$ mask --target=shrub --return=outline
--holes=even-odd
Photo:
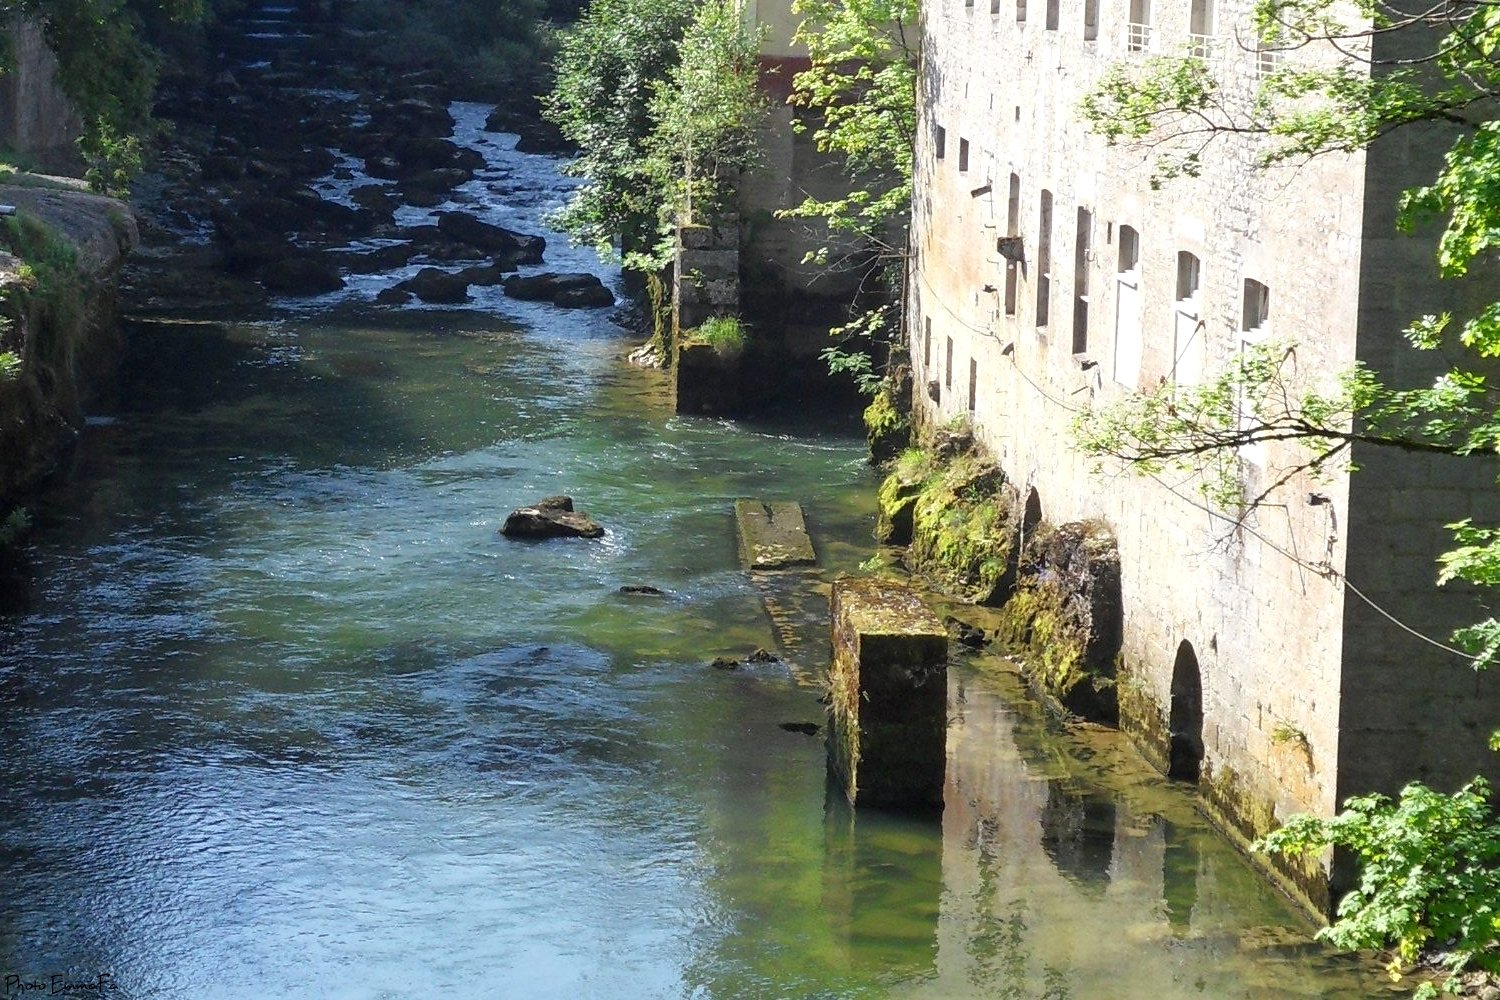
[[[1490,802],[1490,787],[1483,778],[1476,778],[1457,792],[1449,796],[1416,782],[1405,787],[1396,801],[1378,794],[1347,799],[1344,810],[1329,820],[1306,815],[1293,816],[1282,828],[1257,841],[1255,849],[1295,857],[1318,854],[1331,847],[1347,848],[1360,864],[1360,884],[1340,901],[1335,922],[1318,936],[1343,949],[1394,948],[1387,970],[1396,980],[1426,951],[1437,951],[1437,961],[1447,974],[1442,989],[1456,994],[1460,987],[1460,973],[1471,970],[1500,971],[1500,823]],[[1426,982],[1416,992],[1417,997],[1434,997],[1438,987]]]
[[[717,354],[724,356],[737,354],[744,350],[747,338],[745,327],[737,317],[712,317],[700,325],[695,332],[693,339],[711,346]]]

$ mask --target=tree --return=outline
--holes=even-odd
[[[556,65],[556,84],[544,103],[546,114],[580,150],[566,172],[586,180],[556,217],[557,224],[576,239],[608,253],[618,244],[626,253],[654,245],[662,200],[652,169],[650,142],[658,123],[653,107],[657,91],[679,61],[678,44],[693,18],[693,0],[592,0],[576,26],[563,37]]]
[[[723,180],[748,166],[759,154],[756,133],[766,114],[768,103],[758,86],[758,40],[745,26],[736,5],[729,0],[705,0],[698,8],[678,45],[679,60],[664,79],[654,86],[650,108],[655,125],[646,142],[648,153],[647,171],[656,178],[662,194],[661,214],[691,218],[713,215],[724,207]]]
[[[757,45],[731,0],[593,0],[577,28],[565,37],[559,59],[557,85],[547,100],[548,114],[581,149],[568,171],[588,181],[557,215],[558,224],[577,239],[608,253],[618,243],[629,268],[650,271],[665,265],[671,256],[664,244],[673,217],[720,204],[722,179],[745,167],[756,155],[755,133],[767,106],[757,87]]]
[[[834,370],[851,372],[871,392],[878,383],[871,355],[896,338],[900,329],[899,296],[907,253],[905,236],[911,201],[913,154],[917,120],[916,87],[920,53],[920,12],[917,0],[795,0],[792,10],[803,18],[795,37],[808,48],[812,65],[793,79],[792,103],[814,113],[813,137],[819,151],[842,156],[852,189],[834,201],[809,198],[785,215],[824,221],[830,240],[814,257],[829,266],[863,268],[880,290],[876,304],[833,332],[841,342],[823,353]]]

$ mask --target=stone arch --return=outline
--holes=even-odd
[[[1202,682],[1198,659],[1191,643],[1185,640],[1179,645],[1174,663],[1171,687],[1169,721],[1169,750],[1168,777],[1174,780],[1198,783],[1204,754]]]
[[[1022,530],[1027,537],[1032,536],[1043,521],[1043,510],[1039,494],[1035,487],[1029,487],[1025,499],[1022,521]]]

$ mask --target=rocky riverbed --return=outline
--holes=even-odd
[[[598,277],[575,267],[566,248],[548,248],[545,238],[505,225],[509,208],[532,208],[538,187],[505,155],[515,150],[556,149],[556,137],[515,107],[460,101],[439,75],[427,71],[393,75],[360,58],[360,35],[338,25],[316,4],[256,6],[215,29],[211,85],[167,88],[158,111],[174,124],[174,139],[135,195],[146,243],[127,271],[125,289],[129,305],[143,311],[241,309],[278,301],[349,299],[391,307],[492,301],[497,294],[574,309],[613,306],[616,295]]]

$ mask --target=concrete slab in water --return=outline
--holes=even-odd
[[[945,626],[912,589],[897,581],[876,579],[846,579],[835,582],[832,599],[833,658],[829,677],[828,764],[853,805],[919,810],[942,809],[946,758],[946,671],[948,638]]]
[[[735,511],[742,560],[748,570],[765,570],[816,565],[816,556],[800,504],[792,501],[771,501],[741,500],[736,502]]]

